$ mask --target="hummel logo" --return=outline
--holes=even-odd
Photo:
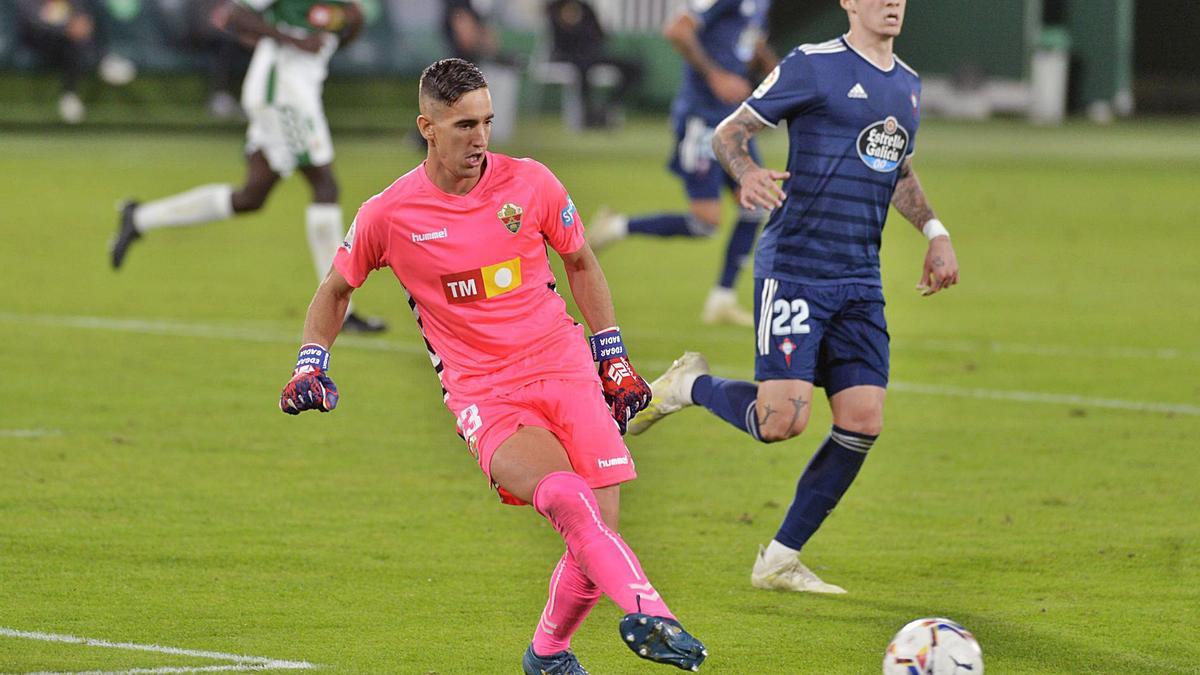
[[[436,231],[421,233],[415,233],[411,234],[413,242],[422,242],[431,240],[447,238],[448,236],[448,228],[443,228]]]
[[[860,83],[856,83],[847,94],[848,98],[857,99],[868,99],[868,94]]]

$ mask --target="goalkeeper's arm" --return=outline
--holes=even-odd
[[[318,288],[308,308],[304,324],[303,335],[303,343],[313,343],[322,345],[327,349],[331,348],[333,343],[341,329],[345,315],[355,288],[349,284],[336,268],[332,267]]]
[[[616,325],[615,312],[607,282],[596,256],[588,244],[584,243],[577,251],[562,255],[566,275],[575,301],[593,334],[590,340],[594,359],[598,364],[603,395],[620,430],[623,435],[629,420],[649,404],[651,393],[649,386],[634,370],[628,359],[619,329]]]
[[[292,377],[281,393],[279,406],[282,411],[293,415],[308,410],[332,411],[337,405],[339,398],[337,387],[328,374],[330,361],[329,350],[340,330],[354,288],[332,267],[315,294],[306,314],[304,329],[304,339]]]

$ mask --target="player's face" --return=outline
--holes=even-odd
[[[856,23],[866,32],[885,37],[896,37],[900,35],[905,12],[906,0],[842,0],[843,7],[850,13],[852,25]]]
[[[480,175],[489,141],[494,113],[488,88],[482,88],[464,94],[454,105],[440,108],[433,123],[433,137],[430,141],[431,148],[437,155],[441,165],[460,178],[473,178]]]

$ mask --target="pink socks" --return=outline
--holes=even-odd
[[[571,637],[601,596],[601,591],[582,571],[570,553],[566,551],[555,568],[550,581],[548,602],[540,618],[532,643],[535,654],[546,656],[569,648]]]
[[[568,624],[567,618],[574,617],[576,627],[595,601],[586,599],[597,588],[610,598],[626,613],[639,612],[671,619],[675,618],[645,575],[635,555],[618,535],[603,522],[592,490],[579,475],[569,472],[553,472],[544,477],[535,490],[532,505],[550,521],[566,542],[568,551],[560,562],[551,581],[551,596],[538,631],[539,636],[544,635],[543,626],[549,627],[548,620],[558,625],[557,635]],[[592,583],[589,587],[576,577],[576,569]],[[544,655],[566,647],[544,652],[535,641],[535,652]],[[565,644],[571,634],[565,633],[560,641]]]

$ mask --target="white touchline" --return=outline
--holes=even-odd
[[[131,668],[127,670],[39,670],[34,673],[23,673],[19,675],[168,675],[174,673],[250,673],[252,671],[275,670],[279,669],[268,663],[231,663],[227,665],[199,665],[193,668],[189,668],[184,665],[164,665],[160,668]]]
[[[34,324],[94,330],[170,336],[241,340],[254,342],[295,344],[300,340],[298,333],[266,328],[250,328],[245,325],[222,325],[163,320],[129,319],[80,316],[0,313],[0,322]],[[1089,397],[1080,395],[933,385],[892,381],[888,388],[894,391],[923,395],[1008,401],[1012,402],[1085,406],[1130,411],[1200,416],[1200,406],[1184,404]],[[1096,356],[1200,359],[1200,354],[1178,350],[1142,350],[1130,348],[1101,348],[1091,351],[1051,346],[990,344],[993,351],[1059,356],[1081,355]],[[376,338],[339,336],[338,346],[428,356],[425,346]],[[929,341],[930,346],[936,345],[951,351],[968,351],[969,342]],[[644,370],[661,371],[670,366],[670,362],[647,360],[638,362]],[[745,376],[745,370],[713,363],[715,372],[732,376]],[[984,344],[971,351],[987,351],[990,345]]]
[[[69,635],[17,630],[10,628],[0,627],[0,636],[60,643],[75,644],[86,646],[150,652],[174,655],[229,661],[234,663],[215,666],[169,666],[154,668],[105,671],[116,673],[181,673],[219,671],[250,671],[315,669],[316,665],[303,661],[292,661],[203,650],[196,650],[150,644],[119,642]],[[76,671],[71,675],[80,675]]]
[[[61,435],[63,431],[56,429],[46,429],[36,428],[34,429],[0,429],[0,438],[36,438],[46,436]]]

